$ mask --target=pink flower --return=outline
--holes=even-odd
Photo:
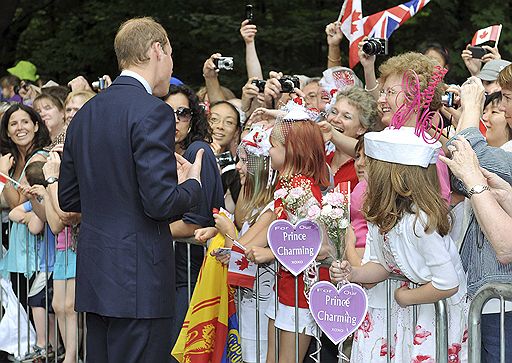
[[[371,315],[367,312],[364,320],[361,324],[358,329],[362,331],[363,333],[364,338],[369,338],[369,332],[373,330],[373,323]]]
[[[288,193],[286,189],[282,188],[277,190],[274,192],[274,199],[285,198]]]
[[[310,219],[316,219],[320,216],[321,210],[318,205],[313,205],[308,209],[307,216]]]
[[[435,363],[435,359],[428,355],[418,355],[412,359],[411,363]]]
[[[329,215],[330,218],[335,219],[340,219],[342,218],[344,214],[342,209],[340,208],[333,208],[330,214]]]
[[[341,207],[345,201],[345,197],[342,193],[336,192],[328,192],[323,198],[323,203],[326,204],[333,206],[337,206]]]
[[[413,344],[416,345],[421,345],[427,338],[428,337],[432,335],[431,332],[428,331],[423,328],[419,325],[416,328],[416,332],[414,336]]]
[[[453,363],[460,363],[459,354],[459,353],[461,350],[461,344],[457,343],[453,343],[448,349],[448,362]]]
[[[293,199],[297,199],[303,196],[305,193],[304,189],[301,187],[298,187],[291,189],[289,193],[289,197]]]

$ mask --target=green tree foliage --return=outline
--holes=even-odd
[[[244,45],[239,33],[240,24],[244,16],[244,2],[227,0],[195,0],[186,2],[173,0],[123,0],[101,1],[58,0],[35,2],[19,0],[9,27],[2,27],[0,16],[0,29],[3,43],[0,49],[0,63],[4,68],[13,65],[18,59],[28,59],[37,64],[40,76],[64,83],[80,73],[91,80],[104,74],[116,75],[118,71],[113,48],[113,39],[120,22],[131,17],[148,15],[157,18],[168,30],[173,48],[174,75],[196,88],[202,85],[202,65],[211,54],[218,52],[235,58],[235,71],[220,74],[221,82],[238,93],[246,80]],[[325,25],[337,18],[343,0],[297,0],[293,2],[281,0],[253,0],[255,21],[258,26],[256,45],[265,75],[271,70],[319,77],[326,64]],[[504,26],[499,48],[503,58],[511,59],[510,10],[509,2],[494,0],[432,0],[423,10],[395,32],[390,41],[391,53],[396,54],[409,50],[416,50],[423,44],[436,41],[449,49],[451,56],[451,68],[447,77],[449,81],[461,81],[468,75],[459,55],[477,29],[501,22]],[[399,4],[397,0],[363,1],[363,14],[368,15]],[[347,55],[348,45],[345,40],[342,46],[343,54]],[[356,66],[356,72],[362,76],[361,67]],[[7,5],[0,5],[0,11]]]

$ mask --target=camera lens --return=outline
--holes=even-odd
[[[363,52],[367,54],[368,55],[376,55],[382,53],[383,53],[382,45],[377,41],[373,39],[371,39],[364,43],[362,47]]]

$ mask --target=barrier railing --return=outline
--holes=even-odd
[[[28,228],[23,243],[27,254],[22,258],[24,267],[18,266],[14,272],[8,266],[5,271],[15,278],[16,288],[14,292],[18,300],[16,315],[17,338],[17,349],[9,359],[14,362],[58,362],[63,358],[58,354],[65,351],[60,347],[67,337],[67,316],[64,314],[64,331],[62,335],[60,333],[58,320],[56,316],[53,332],[50,328],[50,305],[51,293],[48,283],[52,274],[48,271],[50,248],[56,248],[50,245],[45,224],[43,235],[38,235],[33,246],[30,241]],[[44,334],[43,352],[36,355],[31,344],[33,339],[37,345],[37,329],[35,338],[31,332],[31,321],[36,318],[32,312],[29,303],[29,296],[36,296],[36,291],[30,292],[31,285],[36,279],[38,274],[43,274],[38,278],[44,280],[44,286],[39,293],[44,293],[45,304],[41,307],[45,309],[44,328],[39,324],[40,334]],[[79,332],[79,323],[77,323],[73,338],[76,349],[74,362],[81,362],[79,353],[81,340]],[[64,273],[68,276],[69,248],[66,248]],[[0,288],[0,306],[4,305],[4,291]],[[22,328],[23,321],[22,316],[26,306],[26,327]],[[69,245],[68,236],[68,227],[65,228],[66,247]],[[67,296],[67,282],[64,286],[64,295]],[[26,283],[19,277],[23,275],[27,276]],[[41,271],[40,262],[44,262],[45,269]],[[3,307],[0,313],[0,319],[4,319]],[[26,336],[22,338],[21,333],[26,328]],[[38,251],[38,245],[42,241],[42,249]],[[12,224],[10,222],[7,233],[10,233]],[[53,345],[50,344],[50,338],[53,334]],[[21,290],[24,283],[26,292]],[[84,358],[86,354],[84,339]],[[67,307],[64,300],[62,306]],[[43,252],[45,258],[40,258]],[[78,322],[80,316],[76,313]],[[26,344],[26,350],[21,348]]]
[[[446,301],[442,300],[434,304],[436,311],[436,363],[448,362],[448,349],[447,310]],[[494,284],[484,289],[480,296],[475,297],[471,307],[470,322],[474,322],[479,329],[479,315],[485,302],[494,297],[502,296],[508,300],[512,300],[512,286],[503,284]],[[260,309],[260,266],[256,276],[255,298],[256,308],[255,314],[256,324],[256,362],[260,363],[262,337],[260,327],[261,314]],[[390,280],[411,282],[401,276],[393,274],[385,283],[387,287],[387,329],[389,348],[391,344],[392,331],[391,323],[391,303],[393,298]],[[45,323],[46,339],[46,361],[58,362],[59,331],[57,318],[55,325],[54,337],[56,342],[53,357],[49,353],[49,333],[48,316]],[[470,328],[470,362],[477,362],[480,355],[480,332]],[[298,282],[296,278],[295,285],[295,361],[300,362],[298,340],[299,336],[298,319]],[[87,355],[85,342],[86,328],[84,323],[83,340],[80,339],[78,323],[75,336],[77,347],[75,361],[80,363],[80,342],[82,342],[83,359],[86,360]],[[279,361],[279,331],[276,327],[274,332],[268,331],[269,335],[274,334],[275,341],[274,348],[275,363]],[[190,280],[191,274],[191,260],[190,247],[187,247],[187,275]],[[22,344],[26,344],[30,348],[30,338],[25,342],[21,342],[18,335],[18,353],[20,353]],[[278,273],[275,273],[275,296],[277,297],[279,289]],[[49,293],[47,284],[45,288],[46,302],[46,311],[49,311]],[[189,299],[192,294],[193,281],[189,281],[187,281]],[[413,306],[413,319],[416,324],[417,306]],[[45,238],[46,257],[48,257],[48,250],[47,235]],[[387,361],[391,361],[391,349],[387,350]],[[319,349],[315,354],[316,359],[321,362]],[[16,362],[23,362],[23,357],[18,354]],[[274,302],[276,315],[278,308],[278,298]],[[20,327],[20,311],[18,311],[18,330]],[[3,298],[3,294],[0,290],[0,304]],[[279,271],[277,261],[274,271]],[[501,350],[504,358],[504,349]],[[30,318],[29,308],[27,313]],[[27,267],[29,261],[27,255]],[[19,283],[18,285],[18,297],[19,295]],[[240,308],[240,299],[238,304]],[[504,342],[501,343],[504,348]],[[502,322],[504,317],[503,313]]]
[[[490,300],[494,298],[500,299],[500,362],[505,363],[505,354],[506,350],[505,337],[505,301],[512,301],[512,285],[503,283],[488,283],[478,290],[471,303],[469,311],[469,363],[476,363],[481,361],[481,317],[484,306]]]
[[[448,363],[448,329],[447,304],[445,300],[440,300],[434,304],[436,315],[436,363]],[[387,363],[391,362],[391,337],[393,336],[392,332],[391,315],[391,308],[393,293],[391,283],[391,281],[400,281],[407,282],[415,287],[418,286],[399,274],[391,274],[385,282],[386,290],[386,319],[387,341],[388,345],[387,352]],[[418,305],[412,306],[413,312],[413,326],[416,327],[417,323],[417,313]]]

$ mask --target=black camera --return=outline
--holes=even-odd
[[[447,107],[453,107],[454,103],[454,100],[455,96],[454,92],[447,92],[442,96],[441,100],[443,105]]]
[[[232,156],[230,151],[227,151],[215,156],[221,169],[229,165],[235,164],[235,161]]]
[[[386,39],[378,38],[372,38],[368,40],[363,44],[362,48],[363,52],[367,54],[368,55],[387,55],[388,53],[388,43]]]
[[[254,19],[253,10],[253,6],[249,4],[245,6],[245,19],[249,20],[249,23],[247,24],[252,24]]]
[[[294,92],[294,88],[300,88],[300,82],[298,77],[294,76],[285,75],[279,79],[280,85],[281,83],[282,93],[289,93]]]
[[[234,60],[233,62],[233,57],[221,57],[213,59],[215,67],[220,70],[233,70]]]
[[[255,84],[258,89],[259,94],[260,93],[263,93],[265,88],[266,82],[265,80],[254,80],[250,83]]]

